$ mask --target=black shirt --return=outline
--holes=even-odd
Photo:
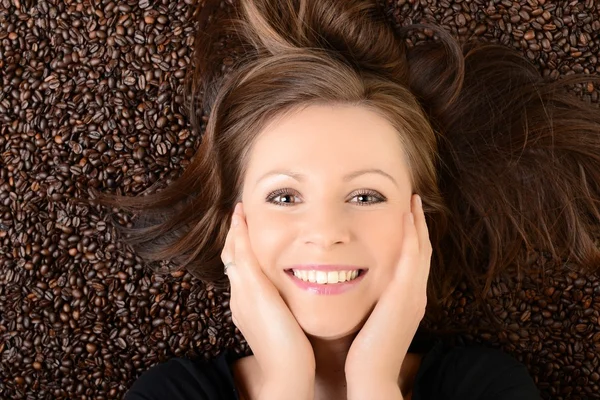
[[[536,400],[541,399],[539,392],[525,366],[509,355],[499,350],[475,345],[467,346],[461,341],[452,347],[437,339],[423,358],[414,383],[412,400]],[[244,356],[237,355],[226,349],[219,357],[211,361],[198,360],[194,361],[184,358],[174,358],[166,362],[152,367],[138,378],[127,393],[124,400],[239,400],[230,368],[231,363]],[[415,351],[412,345],[410,351]]]

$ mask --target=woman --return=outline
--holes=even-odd
[[[125,398],[286,399],[532,399],[540,396],[524,365],[497,350],[462,345],[447,346],[439,340],[425,349],[412,340],[426,309],[432,312],[462,278],[480,288],[481,298],[505,265],[523,265],[523,250],[549,249],[560,258],[554,246],[566,249],[574,260],[597,267],[600,255],[592,240],[592,228],[600,219],[598,204],[600,185],[600,118],[590,106],[556,89],[561,86],[544,81],[526,61],[501,46],[468,44],[461,47],[439,28],[427,26],[439,34],[442,43],[407,49],[371,1],[240,1],[241,17],[218,26],[240,38],[244,52],[229,77],[215,78],[210,48],[215,31],[202,32],[197,43],[196,78],[190,88],[194,99],[201,93],[203,111],[210,111],[206,131],[196,157],[180,179],[163,191],[139,198],[99,197],[101,202],[143,212],[148,216],[134,229],[124,229],[138,253],[150,260],[173,259],[203,281],[222,282],[224,264],[231,289],[232,319],[252,348],[253,356],[238,358],[227,353],[209,364],[177,358],[144,372]],[[565,213],[548,215],[548,208],[559,206]],[[192,101],[191,116],[199,114]]]
[[[271,123],[256,138],[249,153],[243,182],[242,199],[236,208],[222,255],[231,285],[231,307],[234,324],[240,329],[254,354],[238,360],[222,359],[208,366],[179,359],[156,367],[140,378],[128,393],[127,399],[411,399],[529,399],[538,398],[536,387],[524,366],[498,351],[484,348],[460,348],[450,351],[437,347],[422,364],[422,353],[406,353],[425,310],[427,279],[432,251],[420,197],[412,194],[416,186],[397,129],[368,106],[310,105]]]

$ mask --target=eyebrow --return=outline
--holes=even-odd
[[[385,177],[392,181],[397,187],[399,185],[394,178],[389,174],[382,170],[377,168],[369,168],[355,171],[348,174],[343,177],[343,181],[347,182],[365,174],[377,174]],[[264,179],[270,176],[277,175],[286,175],[300,182],[304,182],[306,178],[303,174],[286,169],[277,169],[266,173],[259,178],[255,183],[255,185]]]

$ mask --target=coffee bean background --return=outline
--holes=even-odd
[[[200,5],[196,0],[88,0],[0,0],[0,399],[121,399],[134,380],[151,366],[177,356],[211,359],[228,346],[247,354],[249,349],[231,322],[227,293],[199,282],[183,271],[155,274],[117,238],[104,208],[76,204],[73,200],[89,198],[90,189],[136,196],[156,181],[169,182],[181,174],[194,152],[199,140],[183,110],[183,81],[191,56]],[[600,399],[600,277],[581,274],[569,263],[553,264],[541,252],[533,262],[540,271],[518,284],[516,278],[498,278],[487,299],[501,329],[494,329],[488,316],[474,306],[471,290],[463,284],[446,305],[444,328],[466,328],[465,340],[502,348],[527,365],[545,399]],[[463,39],[472,35],[518,49],[552,79],[574,73],[599,74],[600,10],[596,1],[504,0],[442,1],[383,0],[390,22],[401,26],[419,22],[436,22]],[[598,104],[598,89],[590,84],[571,87],[583,100]],[[223,53],[221,69],[225,74],[234,59],[226,37],[214,49]],[[217,2],[212,13],[215,21],[231,4]],[[428,32],[414,32],[412,44],[428,38]],[[129,224],[132,217],[118,212],[119,223]],[[164,272],[174,267],[164,262]]]

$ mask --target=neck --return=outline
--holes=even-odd
[[[356,336],[358,332],[337,338],[324,338],[307,335],[312,345],[314,353],[316,365],[315,376],[315,387],[316,393],[322,393],[324,398],[332,398],[341,399],[346,398],[347,385],[344,371],[346,358],[353,340]]]
[[[307,335],[312,345],[315,357],[316,364],[315,377],[315,388],[317,392],[323,393],[323,398],[327,398],[346,399],[347,384],[345,374],[345,361],[351,345],[358,332],[357,332],[338,338],[324,338]],[[398,381],[402,394],[406,398],[412,390],[415,378],[419,368],[422,356],[418,354],[408,353],[405,358],[399,374]]]

